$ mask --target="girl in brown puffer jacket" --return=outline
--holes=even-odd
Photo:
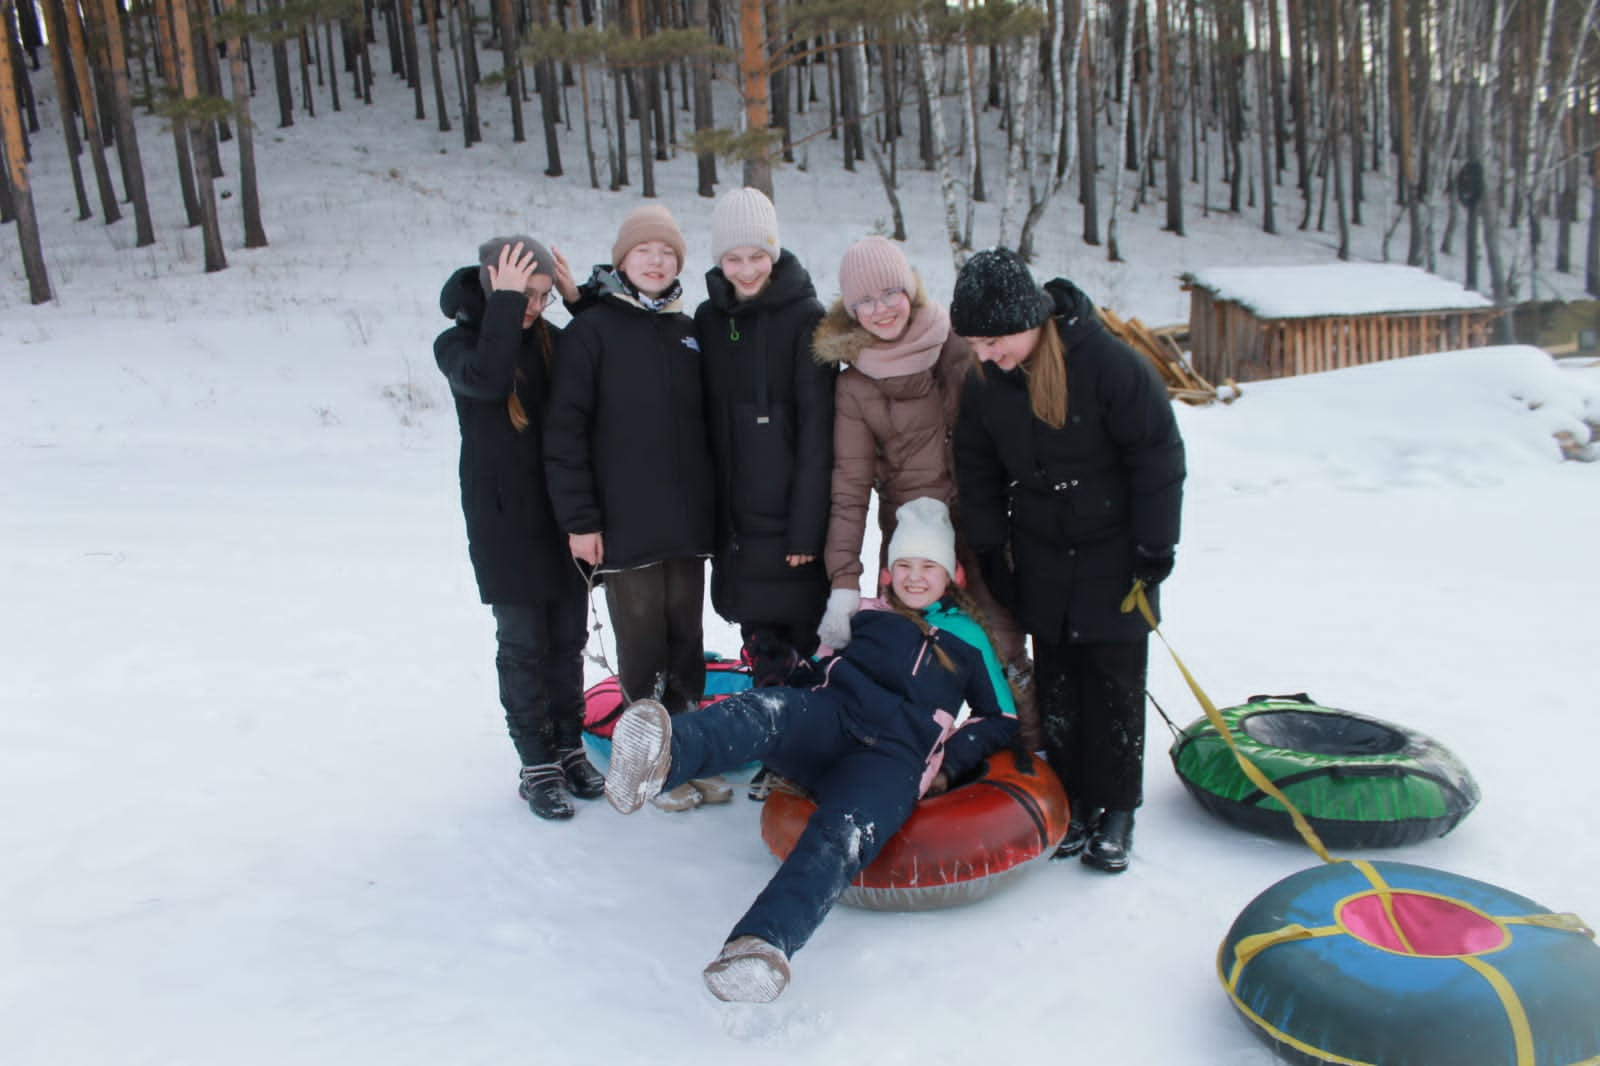
[[[898,244],[877,235],[851,245],[838,269],[841,295],[817,328],[812,345],[818,362],[843,366],[835,387],[834,450],[830,514],[823,559],[832,590],[818,633],[822,643],[837,651],[850,641],[850,620],[860,605],[861,558],[869,499],[876,487],[883,546],[893,534],[895,509],[912,498],[933,497],[950,505],[956,524],[958,560],[964,569],[966,586],[994,630],[997,651],[1018,694],[1018,714],[1025,744],[1038,746],[1037,719],[1031,696],[1031,671],[1021,630],[983,586],[974,557],[960,532],[950,440],[959,406],[962,382],[974,363],[969,344],[951,331],[947,310],[931,300]]]

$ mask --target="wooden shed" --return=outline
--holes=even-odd
[[[1261,380],[1349,367],[1413,355],[1486,345],[1499,312],[1487,297],[1420,269],[1401,265],[1336,263],[1322,265],[1259,267],[1222,267],[1193,271],[1182,278],[1191,295],[1189,346],[1194,369],[1213,382]]]

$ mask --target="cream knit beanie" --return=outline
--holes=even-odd
[[[930,560],[943,566],[953,583],[956,575],[955,535],[947,506],[943,501],[929,497],[920,497],[901,505],[896,512],[897,526],[891,538],[887,555],[890,566],[900,559],[917,558]]]
[[[718,199],[711,216],[711,249],[713,262],[718,264],[726,253],[736,248],[755,247],[767,252],[775,262],[781,250],[775,205],[761,191],[751,188],[739,188],[728,191]]]
[[[651,240],[659,240],[669,245],[677,256],[679,272],[683,270],[686,260],[686,244],[681,231],[671,213],[663,204],[645,204],[634,208],[626,217],[618,231],[612,250],[611,266],[619,266],[628,253],[636,246]]]
[[[882,236],[871,236],[855,243],[846,250],[839,267],[839,281],[843,303],[847,309],[864,300],[895,288],[902,289],[913,299],[917,291],[917,278],[899,245]]]

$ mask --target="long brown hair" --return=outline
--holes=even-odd
[[[513,389],[507,400],[508,415],[514,428],[518,433],[525,432],[531,424],[515,385],[524,379],[520,368],[515,371]],[[550,332],[544,320],[540,317],[535,324],[547,381],[550,373],[553,359],[553,347]]]
[[[1030,405],[1033,415],[1056,430],[1065,424],[1068,407],[1068,386],[1065,362],[1065,346],[1054,320],[1049,318],[1041,329],[1039,339],[1030,357],[1023,365],[1027,376]]]

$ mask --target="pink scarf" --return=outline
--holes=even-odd
[[[905,334],[896,341],[876,341],[860,350],[852,360],[855,367],[870,378],[880,379],[904,376],[927,370],[934,366],[950,333],[950,320],[945,307],[929,302],[913,310]]]

